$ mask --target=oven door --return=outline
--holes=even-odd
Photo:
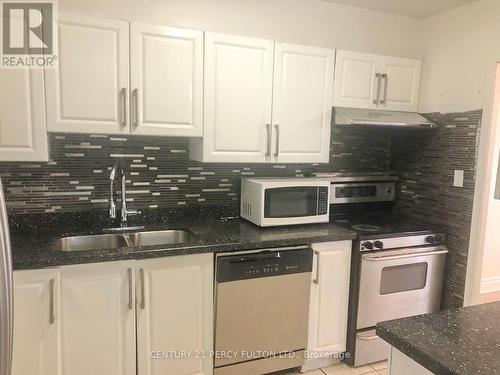
[[[375,326],[378,322],[438,311],[440,306],[445,258],[448,251],[445,247],[434,247],[430,248],[418,248],[376,252],[362,255],[361,266],[359,299],[357,323],[357,329],[369,328]]]
[[[273,225],[302,224],[318,222],[325,222],[329,221],[329,186],[319,186],[314,184],[309,186],[295,186],[273,187],[265,188],[264,195],[263,220],[264,226]]]

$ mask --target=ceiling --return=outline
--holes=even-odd
[[[468,4],[478,0],[325,0],[331,2],[356,7],[369,9],[382,12],[417,18],[426,18],[442,12]]]

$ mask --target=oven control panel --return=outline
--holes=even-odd
[[[377,202],[389,202],[395,200],[396,184],[392,182],[376,182],[354,183],[332,183],[330,190],[330,204],[360,203]]]
[[[412,236],[389,238],[385,238],[369,240],[362,240],[360,244],[360,251],[373,251],[393,249],[397,248],[421,246],[430,245],[440,245],[444,244],[446,240],[446,236],[442,233],[433,233],[431,234]]]

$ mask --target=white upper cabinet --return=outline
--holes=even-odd
[[[105,133],[129,133],[126,115],[126,106],[129,84],[129,22],[123,21],[65,14],[61,13],[59,17],[58,30],[58,69],[45,71],[46,82],[48,131],[58,132]]]
[[[375,101],[377,95],[378,81],[376,75],[378,71],[380,57],[376,55],[338,50],[336,56],[336,61],[334,91],[334,106],[343,107],[366,108],[376,108],[377,105]]]
[[[0,69],[0,161],[48,161],[48,146],[45,117],[45,101],[43,75],[43,70],[15,69]]]
[[[421,66],[421,61],[415,60],[346,51],[337,51],[334,92],[334,106],[401,111],[417,111],[419,93]]]
[[[62,374],[61,369],[60,351],[61,349],[59,303],[59,280],[58,269],[43,269],[45,270],[14,271],[14,331],[12,375],[57,375]]]
[[[210,354],[213,348],[213,253],[196,255],[176,256],[159,259],[152,259],[137,262],[137,286],[138,294],[137,313],[138,375],[211,375],[213,370],[213,363]],[[163,357],[155,358],[151,356],[158,350],[188,351],[193,354],[187,358]]]
[[[58,70],[46,70],[47,115],[48,131],[61,132],[149,135],[201,137],[203,128],[203,32],[91,17],[77,15],[61,14],[58,25],[58,42],[59,65]],[[129,74],[132,83],[129,87]]]
[[[419,94],[421,67],[421,62],[417,60],[399,58],[395,57],[387,57],[383,56],[381,59],[381,66],[380,70],[385,81],[381,92],[381,103],[380,107],[385,109],[405,111],[417,111]]]
[[[277,162],[303,163],[329,162],[330,136],[334,76],[335,50],[297,45],[276,43],[274,69],[273,112],[273,146],[272,161]]]
[[[206,33],[205,44],[205,78],[204,123],[203,139],[191,141],[191,157],[197,160],[208,162],[264,162],[270,158],[270,143],[272,96],[273,58],[274,45],[272,41],[211,33]]]
[[[135,261],[130,261],[103,263],[60,267],[61,287],[62,351],[62,374],[75,375],[136,375],[135,306]]]
[[[143,24],[132,22],[130,30],[131,46],[130,56],[131,82],[131,134],[201,137],[203,120],[203,32]]]
[[[300,163],[329,162],[329,155],[335,50],[288,44],[275,43],[271,41],[219,34],[207,33],[205,41],[205,82],[204,113],[205,117],[203,139],[191,140],[190,151],[191,158],[205,162]]]

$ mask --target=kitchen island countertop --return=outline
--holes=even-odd
[[[443,311],[436,313],[400,319],[379,323],[377,327],[377,335],[386,341],[395,348],[433,373],[440,375],[488,375],[500,373],[500,302]]]

